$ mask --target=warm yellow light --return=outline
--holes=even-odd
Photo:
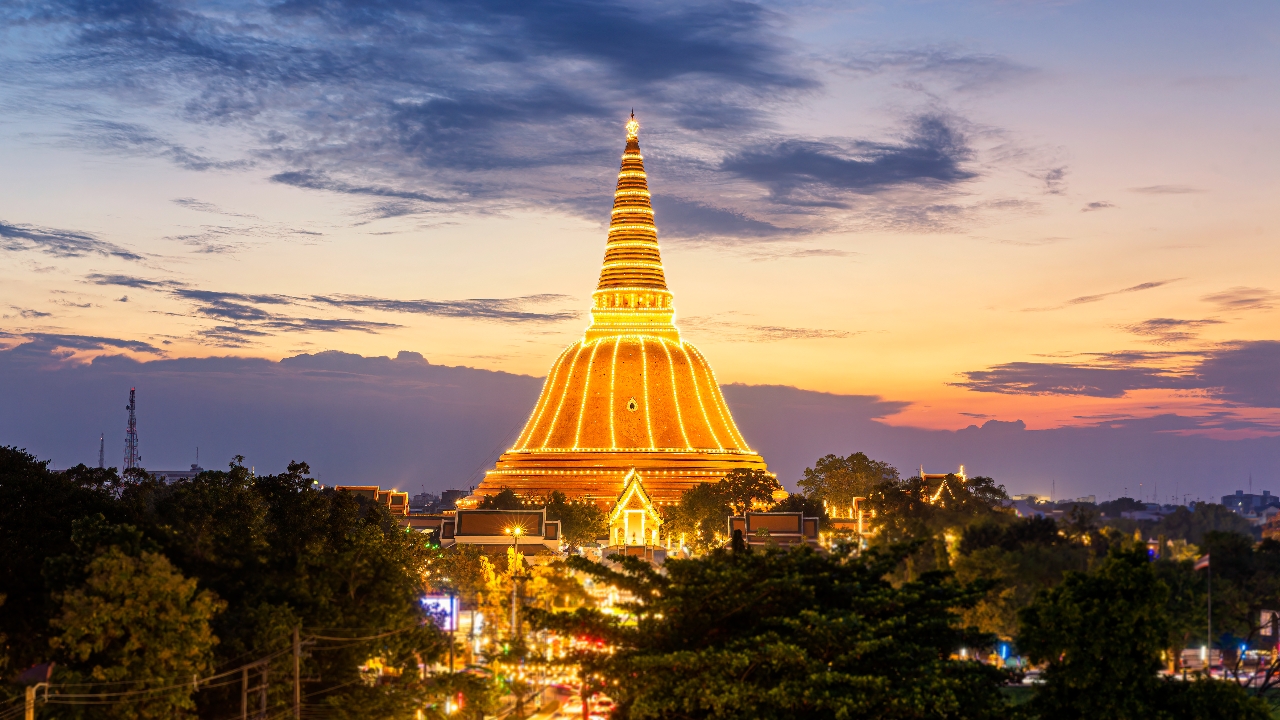
[[[633,114],[630,119],[626,124],[627,138],[630,140],[638,138],[639,123],[635,119]]]

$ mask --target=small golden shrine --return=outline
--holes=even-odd
[[[628,473],[624,482],[624,488],[610,512],[609,521],[609,546],[625,546],[658,545],[662,518],[644,488],[640,474],[633,468]]]
[[[695,347],[683,340],[674,320],[673,296],[666,285],[642,155],[638,143],[639,124],[633,117],[626,125],[627,138],[619,172],[603,264],[591,309],[592,322],[580,340],[566,348],[551,366],[540,397],[514,446],[504,453],[466,503],[473,504],[508,487],[523,497],[541,497],[557,490],[572,498],[586,498],[606,507],[619,496],[632,472],[640,471],[652,503],[675,503],[682,492],[700,483],[717,481],[736,468],[767,469],[764,460],[749,447],[735,424],[708,362]]]

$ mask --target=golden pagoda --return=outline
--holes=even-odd
[[[763,459],[748,446],[734,422],[710,366],[699,351],[683,339],[674,321],[673,297],[666,284],[638,136],[639,126],[633,115],[626,125],[627,141],[618,177],[603,265],[591,309],[592,322],[581,339],[564,350],[551,367],[539,399],[514,446],[503,454],[469,500],[498,493],[506,486],[521,496],[541,497],[555,491],[607,505],[616,502],[631,471],[642,475],[645,492],[658,504],[675,502],[683,491],[703,482],[715,481],[736,468],[767,469]]]

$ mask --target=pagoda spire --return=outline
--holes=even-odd
[[[597,290],[593,295],[592,324],[587,333],[587,338],[623,334],[656,335],[678,340],[679,334],[673,323],[674,313],[671,294],[666,285],[645,169],[638,142],[639,124],[633,110],[626,127],[626,143],[619,170],[604,259]]]

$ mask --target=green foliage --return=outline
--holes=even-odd
[[[772,505],[774,493],[783,489],[775,477],[762,470],[738,468],[728,473],[716,486],[735,515],[742,515],[758,504]]]
[[[164,484],[144,475],[123,481],[113,472],[79,468],[56,474],[26,453],[0,448],[0,587],[9,596],[0,620],[15,666],[23,667],[52,658],[51,638],[59,637],[58,653],[70,652],[72,625],[62,626],[67,598],[96,598],[107,591],[92,583],[109,548],[146,566],[130,570],[129,578],[163,577],[161,560],[173,568],[173,578],[185,578],[224,601],[226,609],[208,621],[217,643],[212,662],[221,668],[284,651],[271,665],[270,711],[285,709],[293,693],[283,679],[293,674],[287,651],[295,626],[307,633],[350,638],[381,635],[378,639],[319,644],[304,654],[302,672],[309,704],[322,704],[333,715],[411,717],[424,692],[417,665],[440,657],[446,646],[443,634],[425,620],[420,603],[426,564],[433,552],[421,535],[404,532],[382,505],[352,494],[315,489],[304,463],[293,463],[281,475],[255,476],[238,459],[224,472],[205,472],[193,479]],[[202,717],[221,717],[239,714],[239,688],[230,684],[201,690],[196,697]],[[138,671],[107,647],[83,662],[101,664],[103,676]],[[362,685],[359,666],[371,658],[379,658],[392,675],[376,688]]]
[[[114,470],[102,471],[79,467],[65,473],[49,473],[46,461],[40,461],[25,451],[10,447],[0,447],[0,591],[6,595],[4,610],[0,614],[0,633],[7,637],[6,653],[13,668],[25,668],[48,659],[50,634],[49,620],[59,611],[42,571],[45,558],[76,552],[72,537],[72,523],[81,518],[101,514],[118,519],[121,514],[114,501],[113,492],[120,480]]]
[[[1143,546],[1117,547],[1089,574],[1070,572],[1060,586],[1047,592],[1020,613],[1019,649],[1033,662],[1046,664],[1042,682],[1028,707],[1032,714],[1044,720],[1072,719],[1089,717],[1136,720],[1154,717],[1175,720],[1198,718],[1248,719],[1268,717],[1267,705],[1259,699],[1249,697],[1239,685],[1207,679],[1185,684],[1160,678],[1157,674],[1174,625],[1169,612],[1170,589],[1159,577]]]
[[[1098,505],[1098,511],[1107,517],[1121,517],[1121,513],[1145,510],[1145,504],[1129,497],[1123,497],[1113,500],[1104,502]]]
[[[604,510],[593,502],[586,500],[569,500],[561,491],[554,491],[544,500],[549,520],[560,520],[563,539],[570,547],[575,548],[608,536],[608,517]]]
[[[739,515],[755,505],[773,505],[773,493],[782,489],[776,479],[763,471],[739,469],[733,471],[715,483],[703,483],[683,492],[677,505],[660,508],[664,515],[663,535],[678,540],[683,536],[685,544],[698,554],[724,545],[727,540],[728,518],[732,515]]]
[[[637,601],[624,607],[628,620],[584,608],[573,613],[536,613],[536,624],[579,637],[598,639],[612,647],[580,656],[589,677],[595,674],[620,705],[613,717],[635,720],[666,718],[1002,718],[1007,708],[999,690],[1005,674],[988,666],[948,659],[960,646],[983,646],[990,638],[958,628],[958,612],[978,599],[984,587],[960,585],[939,572],[896,587],[886,578],[910,548],[901,547],[853,558],[846,550],[825,556],[806,548],[757,552],[717,550],[699,559],[667,561],[662,574],[633,557],[621,560],[621,572],[575,557],[570,565],[629,592]]]
[[[843,508],[852,507],[854,497],[869,497],[872,492],[885,485],[895,486],[901,481],[897,469],[885,462],[873,460],[860,451],[845,457],[830,454],[818,460],[812,468],[807,468],[798,484],[808,496],[824,501],[831,505]]]
[[[78,678],[99,682],[128,684],[109,686],[113,691],[130,693],[117,698],[119,702],[109,706],[108,717],[135,720],[187,717],[195,710],[191,678],[209,674],[213,664],[213,648],[216,643],[209,622],[225,605],[207,590],[197,591],[196,582],[182,576],[162,554],[144,551],[134,556],[116,546],[98,552],[85,568],[85,585],[58,595],[62,612],[50,622],[59,633],[50,642],[59,659],[75,671],[62,680]]]
[[[800,512],[806,516],[818,518],[821,524],[827,519],[826,509],[820,500],[800,493],[792,493],[785,499],[775,504],[770,510],[777,512]]]
[[[515,510],[526,509],[528,506],[526,502],[509,487],[503,487],[497,494],[484,497],[478,507],[480,509]]]
[[[1069,573],[1061,585],[1045,594],[1020,613],[1019,649],[1034,663],[1044,663],[1043,684],[1032,704],[1043,718],[1105,717],[1119,719],[1146,717],[1155,700],[1161,652],[1169,635],[1169,621],[1165,609],[1169,589],[1157,578],[1143,546],[1127,550],[1115,549],[1091,574]]]
[[[732,511],[727,499],[713,483],[702,483],[683,492],[677,505],[661,507],[664,518],[662,531],[665,536],[682,542],[696,553],[702,553],[723,545],[726,540],[728,521]]]
[[[1206,533],[1213,532],[1237,533],[1252,538],[1253,527],[1246,519],[1222,505],[1207,503],[1198,503],[1192,511],[1184,507],[1179,507],[1158,522],[1150,534],[1154,536],[1162,535],[1169,539],[1181,539],[1196,545],[1201,545]]]

